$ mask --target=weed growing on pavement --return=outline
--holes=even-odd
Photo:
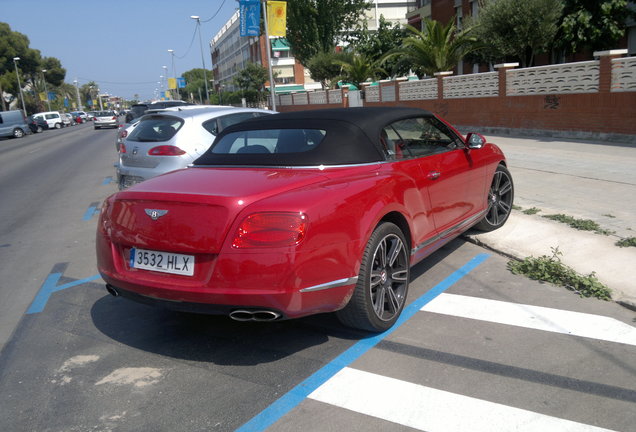
[[[514,210],[522,210],[522,207],[517,205],[514,205],[513,203],[512,208]]]
[[[615,244],[616,246],[621,247],[636,247],[636,237],[630,237],[619,240]]]
[[[536,214],[542,210],[533,206],[532,208],[524,210],[523,213],[527,215],[532,215]]]
[[[592,231],[599,234],[605,235],[609,235],[615,232],[601,228],[596,222],[588,219],[577,219],[571,216],[563,214],[554,214],[552,215],[545,215],[541,217],[567,224],[571,227],[580,230],[588,231]]]
[[[528,257],[521,261],[512,260],[508,262],[508,269],[514,274],[519,274],[524,275],[532,279],[551,283],[558,286],[563,286],[573,291],[583,297],[595,297],[602,300],[610,300],[610,289],[596,278],[595,271],[586,276],[578,274],[575,270],[563,264],[560,258],[562,254],[557,247],[552,249],[552,256],[544,255],[538,258],[532,256]]]
[[[611,214],[603,214],[603,216],[610,218],[615,218],[617,217]]]

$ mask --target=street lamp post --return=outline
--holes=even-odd
[[[22,105],[23,112],[26,117],[27,113],[25,104],[21,85],[19,75],[18,66],[17,68],[17,63],[20,59],[20,57],[14,57],[13,59],[16,71],[16,75],[20,94]]]
[[[168,52],[171,54],[172,68],[173,77],[176,79],[176,74],[175,63],[174,56],[175,58],[174,50],[170,49],[168,49]],[[173,96],[173,99],[177,99],[177,98]],[[170,93],[173,94],[173,92]]]
[[[169,79],[168,74],[168,70],[167,66],[163,65],[162,68],[164,70],[165,84],[164,92],[164,96],[165,98],[165,93],[169,90],[168,79]],[[172,92],[169,92],[170,96],[172,99]]]
[[[47,69],[44,69],[40,72],[42,72],[42,75],[45,92],[47,105],[48,107],[48,111],[51,111],[50,103],[48,94],[48,90],[47,88],[45,74],[47,71]]]
[[[77,108],[78,110],[82,110],[82,107],[80,95],[78,83],[78,82],[77,78],[74,82],[76,89],[77,104]],[[48,94],[47,96],[47,101],[48,99]]]
[[[197,27],[199,35],[200,48],[203,68],[206,97],[206,101],[208,100],[209,96],[209,92],[207,79],[207,75],[206,71],[204,58],[203,51],[202,41],[200,25],[200,17],[198,16],[194,16],[194,15],[190,17],[195,20],[196,20],[197,24]]]

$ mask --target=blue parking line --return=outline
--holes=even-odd
[[[113,182],[114,181],[112,176],[108,176],[110,177],[107,177],[103,180],[102,185],[107,185]]]
[[[344,368],[352,363],[396,330],[403,324],[411,318],[425,305],[465,276],[488,258],[490,254],[478,254],[459,269],[412,303],[405,307],[400,317],[392,328],[384,332],[358,342],[306,379],[235,431],[242,432],[263,431],[276,422],[298,405],[310,394]]]
[[[83,220],[86,221],[90,220],[94,215],[99,213],[99,203],[97,202],[93,202],[95,203],[91,203],[86,211],[83,216]]]
[[[92,281],[101,277],[100,274],[58,286],[56,285],[63,273],[51,273],[46,279],[32,303],[26,313],[31,314],[42,312],[51,295],[56,292]]]

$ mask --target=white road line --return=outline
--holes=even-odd
[[[466,318],[547,331],[573,335],[632,345],[636,345],[636,328],[612,318],[608,317],[543,307],[521,304],[443,293],[423,307],[421,311],[425,311]]]
[[[441,431],[446,432],[478,432],[515,431],[521,432],[570,431],[608,431],[601,428],[558,418],[423,386],[350,368],[345,368],[308,396],[309,398],[343,408],[410,427],[431,432]]]

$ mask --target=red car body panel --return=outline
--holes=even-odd
[[[479,150],[460,148],[434,156],[398,161],[324,167],[194,167],[153,178],[109,197],[104,204],[97,229],[97,260],[99,272],[108,285],[149,299],[217,306],[221,308],[260,308],[278,311],[287,319],[337,310],[346,305],[353,292],[363,253],[371,234],[381,220],[390,220],[404,227],[411,249],[411,264],[417,262],[480,220],[487,207],[487,192],[497,165],[505,161],[503,154],[496,146],[488,144]],[[236,249],[232,244],[240,225],[247,216],[263,212],[289,212],[306,215],[308,235],[299,243],[291,246]],[[196,264],[193,277],[132,268],[130,264],[130,251],[132,247],[194,255]],[[168,210],[167,214],[154,220],[148,216],[146,209]]]

